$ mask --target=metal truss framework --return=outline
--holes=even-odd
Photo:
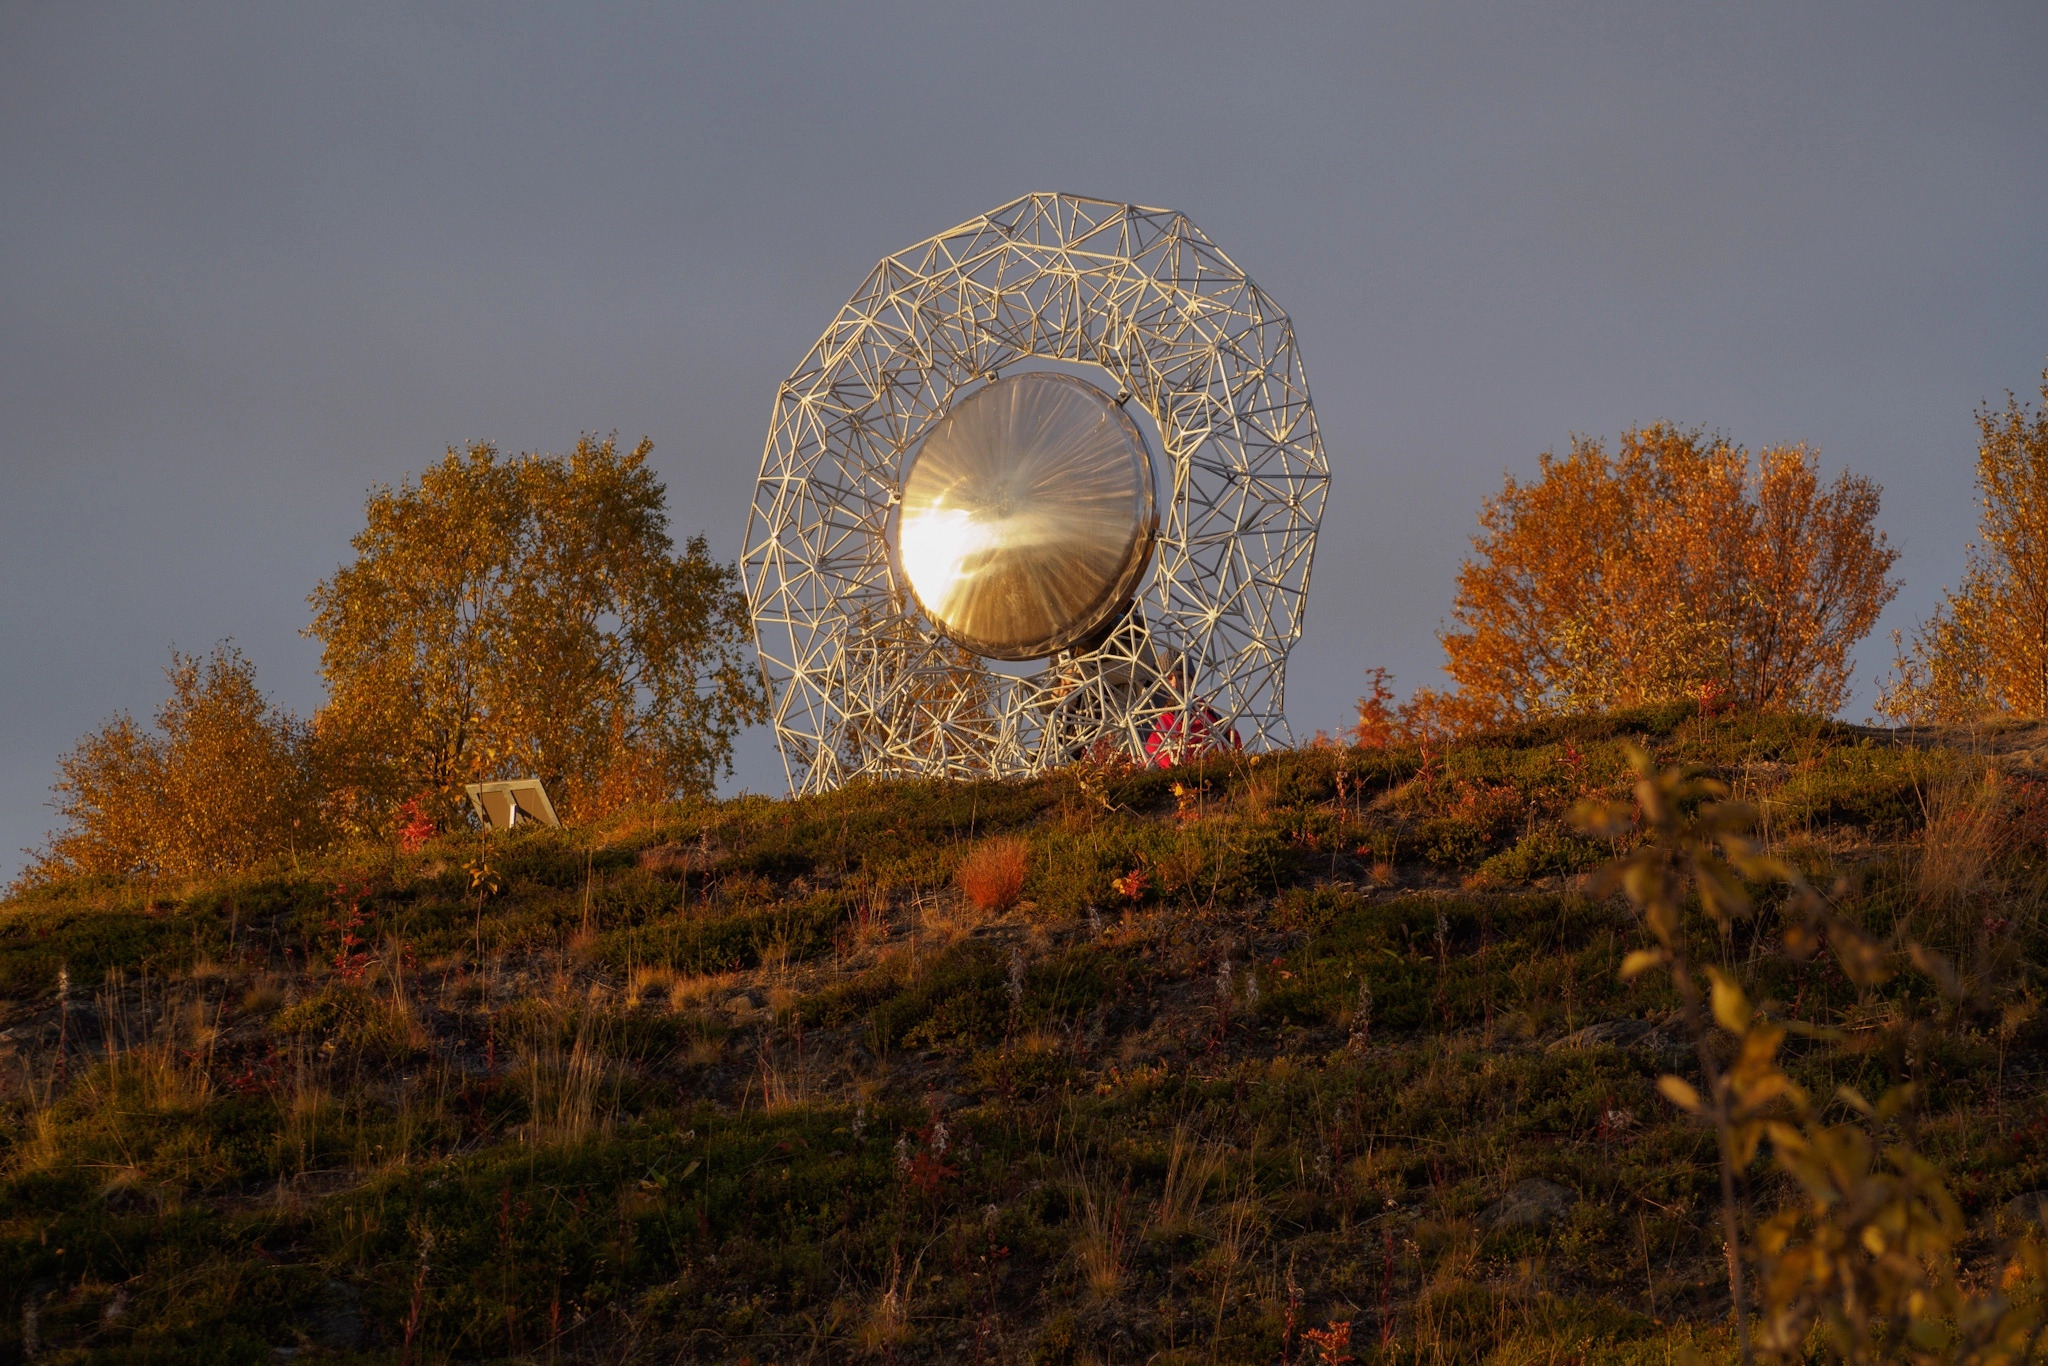
[[[881,261],[778,392],[748,530],[742,567],[791,792],[819,792],[865,776],[1022,777],[1113,745],[1137,755],[1156,727],[1177,751],[1201,726],[1157,722],[1209,706],[1254,749],[1291,740],[1282,712],[1285,656],[1298,638],[1328,469],[1290,321],[1184,214],[1064,195],[1031,194]],[[1153,562],[1130,610],[1102,642],[1059,655],[1028,675],[1003,672],[953,646],[919,611],[893,566],[887,537],[906,455],[964,387],[1052,361],[1092,367],[1152,417],[1163,515]]]

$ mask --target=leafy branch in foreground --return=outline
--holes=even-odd
[[[1726,785],[1682,767],[1657,772],[1645,752],[1631,747],[1636,808],[1587,801],[1574,814],[1582,830],[1610,837],[1639,835],[1641,842],[1601,873],[1600,885],[1624,891],[1657,944],[1628,954],[1620,971],[1626,980],[1660,969],[1668,973],[1697,1052],[1703,1089],[1674,1074],[1659,1078],[1662,1095],[1713,1128],[1717,1141],[1731,1306],[1744,1363],[1759,1349],[1776,1358],[1802,1357],[1811,1349],[1853,1364],[1889,1360],[2001,1363],[2037,1360],[2048,1321],[2048,1248],[2035,1227],[2010,1250],[1998,1287],[1976,1289],[1957,1274],[1957,1249],[1966,1227],[1940,1169],[1916,1147],[1913,1124],[1920,1095],[1911,1080],[1896,1080],[1875,1103],[1845,1085],[1831,1097],[1853,1116],[1840,1122],[1781,1066],[1780,1050],[1791,1034],[1838,1047],[1848,1041],[1837,1029],[1772,1018],[1727,970],[1696,966],[1688,951],[1683,910],[1690,896],[1722,932],[1755,913],[1749,885],[1780,886],[1790,892],[1784,949],[1796,959],[1830,951],[1847,979],[1864,998],[1890,978],[1902,956],[1958,1005],[1966,991],[1948,962],[1919,944],[1885,945],[1839,915],[1830,901],[1751,838],[1755,809],[1730,799]],[[1748,1236],[1748,1259],[1756,1269],[1756,1322],[1752,1331],[1738,1180],[1767,1139],[1773,1161],[1797,1186]],[[1916,1025],[1895,1015],[1883,1041],[1896,1071],[1914,1043]]]

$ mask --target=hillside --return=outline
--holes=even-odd
[[[1644,935],[1626,901],[1589,896],[1583,875],[1617,853],[1568,827],[1575,799],[1631,791],[1623,741],[1708,768],[1761,808],[1766,838],[1875,933],[1910,932],[1953,958],[1981,989],[1982,1008],[1937,1012],[1908,975],[1860,997],[1823,956],[1802,964],[1775,952],[1776,912],[1699,943],[1787,1019],[1925,1018],[1910,1066],[1928,1100],[1919,1135],[1978,1229],[1965,1254],[1984,1266],[2019,1196],[2048,1186],[2048,1120],[2040,994],[2048,786],[2029,777],[2036,734],[1895,736],[1799,718],[1708,719],[1674,708],[1534,728],[1435,751],[1311,748],[1169,774],[1076,770],[1021,784],[870,786],[797,802],[755,798],[634,813],[589,829],[443,837],[412,853],[363,848],[202,886],[64,883],[0,902],[0,1354],[62,1360],[1305,1362],[1330,1357],[1342,1323],[1360,1360],[1668,1360],[1675,1345],[1725,1356],[1728,1300],[1713,1136],[1656,1095],[1657,1075],[1698,1066],[1661,978],[1616,976]],[[1886,1057],[1809,1047],[1792,1070],[1881,1091]],[[1761,1209],[1784,1183],[1759,1159],[1745,1193]]]

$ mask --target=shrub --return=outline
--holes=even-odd
[[[963,895],[981,912],[997,915],[1015,904],[1021,894],[1030,863],[1029,845],[1023,840],[1011,836],[984,841],[963,860],[956,874],[956,881]]]
[[[1487,859],[1478,870],[1478,877],[1488,883],[1511,884],[1527,882],[1546,875],[1571,875],[1597,867],[1609,859],[1611,851],[1597,842],[1549,829],[1540,829],[1522,837],[1514,846]]]
[[[254,666],[225,642],[204,659],[174,653],[166,672],[172,692],[158,712],[156,733],[142,731],[125,713],[84,739],[60,761],[54,804],[67,827],[51,836],[21,880],[24,887],[66,876],[147,873],[183,878],[248,868],[268,858],[315,843],[318,784],[306,727],[289,713],[272,707],[256,686]]]
[[[331,979],[320,991],[283,1009],[273,1021],[278,1034],[317,1037],[350,1055],[372,1062],[404,1060],[426,1051],[430,1040],[409,999],[397,992],[381,993],[362,985]]]

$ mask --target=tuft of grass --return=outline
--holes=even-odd
[[[956,874],[957,886],[968,902],[984,915],[998,915],[1010,909],[1020,899],[1030,868],[1030,846],[1023,838],[999,837],[984,841],[975,847],[960,864]]]
[[[1226,1153],[1218,1144],[1197,1141],[1185,1125],[1177,1125],[1172,1134],[1161,1192],[1155,1204],[1149,1231],[1168,1238],[1192,1232],[1199,1226],[1206,1190],[1224,1169]]]
[[[557,1036],[544,1035],[522,1052],[517,1072],[527,1094],[529,1118],[520,1131],[525,1142],[534,1147],[573,1146],[612,1128],[616,1088],[611,1061],[606,1055],[592,1026],[586,1021],[580,1024],[572,1042],[565,1048]]]
[[[1097,1299],[1114,1300],[1123,1288],[1127,1272],[1126,1252],[1129,1194],[1127,1182],[1121,1190],[1097,1174],[1076,1171],[1071,1178],[1078,1215],[1072,1251],[1084,1285]]]
[[[1960,918],[1967,917],[1993,887],[1994,863],[2001,835],[2001,797],[1995,777],[1957,774],[1933,784],[1927,796],[1925,823],[1920,837],[1914,887],[1920,910],[1938,930],[1950,928]]]

